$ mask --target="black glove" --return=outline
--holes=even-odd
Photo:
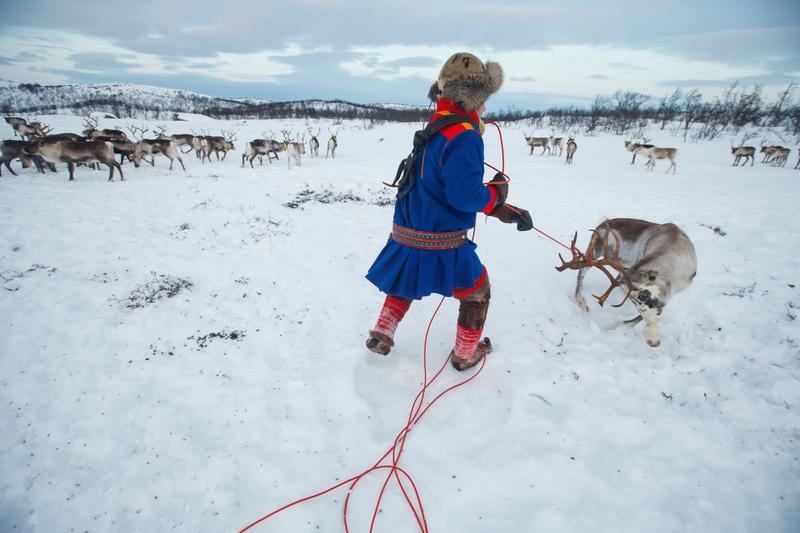
[[[493,209],[505,203],[505,201],[508,195],[508,181],[502,173],[497,173],[489,183],[487,183],[487,187],[493,188],[496,192],[496,196]]]
[[[532,229],[533,225],[530,214],[527,210],[516,207],[510,204],[505,203],[495,208],[490,214],[505,223],[516,223],[518,231],[528,231]]]

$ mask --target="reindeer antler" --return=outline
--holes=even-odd
[[[618,287],[624,281],[628,290],[623,300],[612,307],[620,307],[629,298],[632,286],[627,270],[622,264],[617,255],[620,249],[620,240],[617,234],[612,232],[607,220],[604,224],[605,233],[603,237],[603,257],[599,259],[594,258],[594,250],[600,235],[596,229],[592,230],[593,234],[588,247],[587,256],[583,255],[576,247],[577,231],[574,236],[570,246],[572,257],[571,261],[566,261],[559,255],[562,265],[554,268],[560,272],[568,269],[577,270],[589,267],[596,267],[606,275],[611,283],[610,287],[600,296],[593,295],[602,307],[614,288]],[[613,234],[616,244],[615,251],[608,250],[608,234]],[[613,276],[605,266],[611,267],[620,274]]]
[[[83,124],[87,129],[96,130],[98,125],[98,119],[90,115],[85,115]]]
[[[133,137],[137,142],[143,141],[144,135],[150,130],[139,127],[132,125],[126,127]]]
[[[157,138],[161,137],[165,133],[167,129],[167,125],[158,125],[157,127],[156,125],[157,131],[153,131]]]

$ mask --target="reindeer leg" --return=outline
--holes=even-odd
[[[6,159],[4,163],[5,165],[11,173],[15,176],[17,176],[17,173],[11,168],[10,163],[11,160]]]
[[[640,315],[645,322],[645,328],[644,333],[647,344],[652,347],[658,347],[661,341],[660,322],[661,309],[650,308],[646,308],[646,310],[639,309]]]
[[[117,165],[115,161],[114,162],[114,163],[118,170],[120,175],[120,181],[124,181],[125,180],[121,166],[122,165]]]
[[[577,277],[574,298],[575,303],[584,311],[588,312],[589,308],[584,298],[581,293],[583,280],[588,269],[589,268],[581,268],[578,272]]]
[[[186,171],[184,164],[181,157],[179,155],[175,154],[175,156],[178,160],[181,165],[183,170]]]
[[[71,160],[67,162],[68,166],[69,174],[69,181],[75,180],[74,179],[75,163]]]

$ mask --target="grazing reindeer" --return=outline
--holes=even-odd
[[[321,134],[321,129],[318,129],[318,131],[315,135],[309,128],[309,133],[311,137],[309,141],[309,146],[310,152],[312,157],[318,157],[318,153],[320,144],[317,137]]]
[[[738,147],[731,147],[731,152],[735,157],[734,161],[732,166],[739,166],[739,163],[742,157],[745,157],[744,162],[742,166],[746,165],[748,158],[751,160],[751,166],[753,166],[755,150],[755,147],[751,146],[742,146]]]
[[[575,138],[569,137],[567,144],[567,149],[566,164],[572,164],[575,151],[577,150],[577,144],[574,139]]]
[[[330,154],[332,158],[335,158],[335,151],[338,146],[337,137],[340,128],[337,128],[336,132],[331,132],[330,127],[329,129],[330,137],[327,143],[327,147],[326,158],[328,158],[328,154]]]
[[[292,141],[290,135],[291,132],[287,130],[281,130],[281,132],[284,136],[284,142],[283,144],[287,153],[287,158],[288,168],[291,168],[291,159],[294,158],[296,162],[297,166],[301,166],[301,155],[305,153],[305,145],[303,141],[297,142]]]
[[[671,296],[687,287],[696,276],[697,264],[695,249],[690,239],[682,230],[672,223],[661,224],[635,219],[618,218],[606,220],[596,227],[585,254],[581,254],[575,247],[576,234],[571,246],[573,259],[555,268],[560,271],[567,269],[579,270],[576,284],[575,303],[586,312],[588,307],[581,293],[583,279],[589,266],[597,266],[611,280],[611,285],[602,296],[594,296],[602,306],[614,288],[621,285],[623,280],[628,290],[624,299],[614,307],[619,307],[630,297],[639,312],[638,316],[622,323],[632,325],[645,320],[645,340],[650,347],[658,347],[661,341],[660,322],[663,309]],[[606,265],[619,272],[616,277],[607,270]],[[609,235],[613,236],[615,244],[609,248]],[[604,257],[596,259],[600,253]]]
[[[178,159],[184,171],[186,170],[181,157],[173,142],[167,139],[158,138],[154,139],[143,139],[144,135],[148,130],[131,126],[130,130],[138,142],[134,146],[132,155],[134,164],[137,168],[143,159],[154,166],[154,156],[160,154],[171,160],[169,170],[173,170],[174,159]],[[159,136],[163,134],[164,129],[160,129]],[[146,156],[151,156],[148,162]]]
[[[94,139],[98,137],[104,137],[115,140],[128,141],[131,141],[123,131],[116,129],[97,129],[98,123],[98,119],[91,116],[85,116],[83,124],[85,128],[82,132],[83,135],[89,139]]]
[[[535,137],[525,136],[526,143],[530,146],[530,155],[532,155],[535,147],[542,146],[542,152],[539,156],[544,155],[545,150],[549,153],[551,153],[550,142],[549,138],[545,137]]]
[[[556,138],[551,135],[548,139],[551,147],[551,151],[550,155],[555,155],[555,149],[558,148],[559,152],[558,156],[560,157],[563,153],[563,138]]]
[[[25,148],[25,153],[31,157],[37,156],[51,163],[66,162],[69,170],[69,181],[74,180],[74,174],[76,163],[88,163],[98,162],[106,164],[110,171],[108,181],[113,181],[114,168],[119,169],[120,179],[125,180],[120,166],[115,160],[113,146],[109,141],[82,140],[78,141],[66,140],[60,140],[53,142],[47,142],[43,139],[29,143]]]
[[[636,152],[647,156],[648,160],[646,164],[650,171],[654,170],[657,159],[668,159],[671,164],[664,173],[668,173],[671,169],[675,175],[676,170],[676,161],[678,153],[678,149],[674,148],[658,148],[660,147],[644,148],[639,147]]]

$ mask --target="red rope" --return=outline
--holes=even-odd
[[[482,372],[486,361],[485,356],[477,372],[469,377],[443,390],[425,405],[425,397],[429,387],[436,381],[446,367],[449,360],[449,355],[437,372],[428,380],[427,355],[427,340],[435,317],[444,301],[443,296],[433,313],[426,330],[423,348],[423,386],[413,401],[406,424],[397,435],[393,444],[373,466],[359,474],[321,491],[294,501],[279,508],[262,517],[241,529],[240,533],[245,532],[262,522],[298,504],[312,500],[350,483],[343,507],[344,530],[349,533],[349,527],[347,514],[350,496],[359,481],[373,472],[381,470],[389,470],[376,503],[370,525],[370,532],[373,531],[380,505],[389,481],[394,477],[422,533],[428,533],[428,527],[420,494],[410,474],[398,465],[404,450],[406,439],[413,426],[417,424],[433,405],[449,392],[470,382]],[[400,473],[413,490],[414,500],[413,501],[400,475]],[[391,464],[385,465],[380,464],[391,454]]]

